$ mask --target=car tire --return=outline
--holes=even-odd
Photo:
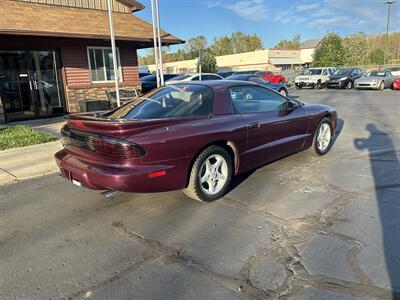
[[[300,85],[296,85],[296,89],[299,89],[297,90],[302,89],[302,86]]]
[[[317,81],[317,82],[314,87],[314,88],[319,90],[320,88],[321,90],[322,84],[321,86],[321,81]]]
[[[349,81],[346,85],[346,89],[349,90],[353,89],[354,86],[352,81]]]
[[[233,172],[232,169],[233,162],[231,157],[227,150],[219,146],[212,145],[201,152],[194,162],[190,172],[188,186],[183,191],[187,196],[195,200],[208,202],[216,200],[224,196],[228,190],[232,177]]]
[[[283,88],[279,90],[279,94],[280,94],[285,97],[289,96],[288,95],[288,91],[287,93],[286,89]]]
[[[329,152],[333,142],[333,137],[334,137],[332,129],[332,124],[330,119],[326,117],[324,117],[319,123],[314,134],[312,146],[310,149],[311,153],[317,156],[322,156]],[[325,131],[327,135],[328,133],[327,139],[323,139],[324,134],[321,132]],[[320,143],[324,143],[323,145]]]
[[[385,85],[384,81],[382,81],[379,86],[379,90],[381,90],[381,91],[385,89]]]

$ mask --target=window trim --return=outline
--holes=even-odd
[[[102,50],[103,66],[104,78],[107,78],[106,67],[105,61],[104,50],[112,50],[112,47],[94,46],[87,46],[87,56],[89,71],[90,82],[93,84],[110,83],[115,82],[115,80],[99,80],[93,81],[92,78],[92,74],[90,58],[90,50]],[[122,67],[122,63],[121,63],[119,47],[116,47],[117,57],[117,64],[119,61],[118,67],[119,79],[119,83],[123,83],[124,82],[123,78]]]
[[[290,101],[291,100],[283,96],[279,93],[267,87],[259,85],[254,84],[246,85],[248,84],[244,84],[242,85],[233,85],[227,88],[227,89],[232,108],[232,114],[235,115],[240,115],[253,114],[251,115],[258,114],[269,114],[278,112],[279,113],[278,111],[272,111],[264,112],[266,111],[260,112],[241,112],[235,113],[234,111],[233,100],[231,96],[230,90],[231,88],[240,87],[253,87],[263,89],[276,94],[280,97],[285,100],[283,103]]]

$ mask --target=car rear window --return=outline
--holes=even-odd
[[[188,78],[193,75],[187,74],[181,74],[183,75],[179,75],[174,78],[174,80],[183,80]]]
[[[154,74],[150,74],[152,75],[147,75],[140,78],[142,82],[143,81],[155,81],[156,77]]]
[[[163,87],[147,94],[103,116],[110,119],[157,119],[183,117],[190,117],[207,116],[212,112],[213,96],[213,90],[206,86],[190,84],[178,84]]]

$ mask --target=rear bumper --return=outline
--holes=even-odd
[[[148,192],[161,192],[181,189],[186,186],[187,175],[190,162],[184,159],[165,162],[153,165],[141,165],[129,166],[119,165],[113,166],[98,164],[94,164],[78,157],[63,149],[55,154],[55,159],[62,176],[70,180],[78,181],[83,186],[90,189],[99,190],[113,190],[127,192],[147,193]],[[160,172],[161,170],[166,172],[164,176],[149,178],[149,173]]]

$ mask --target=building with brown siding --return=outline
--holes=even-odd
[[[110,45],[107,0],[0,0],[0,122],[35,118],[79,111],[79,101],[86,99],[106,99],[105,91],[114,88],[114,72]],[[113,15],[118,55],[120,87],[139,88],[137,49],[152,47],[152,25],[132,14],[134,10],[144,7],[136,1],[122,0],[113,0]],[[182,41],[162,30],[162,43],[167,45],[181,43]]]

